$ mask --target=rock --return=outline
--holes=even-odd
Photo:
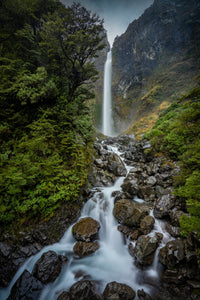
[[[69,291],[70,296],[70,300],[101,300],[101,298],[97,293],[95,290],[95,286],[93,282],[88,280],[83,280],[85,281],[80,281],[72,285],[72,286]]]
[[[142,206],[132,202],[132,201],[124,199],[117,201],[114,206],[113,213],[115,217],[121,224],[129,226],[139,226],[141,219],[143,219],[148,213],[148,211],[146,207]]]
[[[153,176],[151,176],[147,178],[146,183],[146,184],[150,186],[154,186],[155,185],[157,181],[155,177]]]
[[[175,208],[171,210],[170,209],[169,213],[171,221],[171,223],[175,226],[179,226],[180,228],[180,219],[183,214],[187,215],[183,212],[184,211],[178,210]]]
[[[153,263],[154,257],[155,252],[159,244],[163,237],[161,233],[156,233],[153,237],[147,236],[140,236],[137,241],[135,247],[135,255],[138,263],[142,265],[150,265]]]
[[[177,239],[167,243],[165,247],[161,248],[159,254],[159,261],[168,268],[173,267],[180,263],[180,262],[184,260],[185,256],[184,249],[184,242],[181,240]]]
[[[63,292],[58,296],[57,300],[70,300],[69,293],[65,292]]]
[[[156,201],[153,213],[156,218],[162,218],[170,215],[170,210],[174,207],[175,203],[175,196],[170,194],[166,194],[168,195],[164,195]]]
[[[104,164],[102,160],[100,159],[95,159],[94,162],[99,168],[103,168],[104,166]]]
[[[127,182],[123,183],[121,187],[123,191],[131,195],[137,195],[138,191],[138,185],[136,180],[128,180],[130,181],[125,181]]]
[[[152,186],[148,186],[146,185],[140,184],[138,190],[137,196],[140,198],[144,199],[146,201],[150,201],[154,202],[156,198],[155,191],[155,190]]]
[[[166,225],[166,229],[169,234],[174,237],[179,237],[180,235],[180,227],[176,227],[169,224],[169,223]]]
[[[116,300],[120,299],[133,300],[135,297],[135,292],[132,288],[125,284],[119,283],[115,282],[112,282],[107,284],[103,293],[104,299],[107,300],[112,300],[110,299]]]
[[[72,228],[72,232],[76,240],[79,241],[89,242],[94,240],[97,239],[98,235],[98,232],[100,228],[100,223],[90,217],[86,217],[79,220]]]
[[[126,174],[126,169],[124,164],[120,157],[115,153],[109,153],[108,158],[107,167],[109,172],[113,173],[116,176],[125,176]]]
[[[147,234],[150,233],[153,228],[155,221],[155,219],[151,216],[147,215],[149,216],[145,216],[140,223],[140,229],[145,236]]]
[[[27,271],[25,270],[15,283],[11,290],[11,292],[8,298],[8,300],[35,300],[39,299],[41,292],[43,288],[43,284],[37,279]]]
[[[59,275],[61,271],[63,262],[61,256],[57,255],[56,253],[52,251],[47,251],[49,252],[44,253],[41,257],[36,263],[33,270],[33,275],[44,284],[55,281],[55,280]]]
[[[91,255],[92,254],[99,249],[99,244],[96,240],[96,242],[86,242],[80,241],[78,242],[77,242],[73,248],[74,253],[80,257],[80,258]]]
[[[142,289],[143,290],[139,290],[138,289],[137,294],[139,300],[152,300],[152,297],[149,295]]]
[[[165,270],[165,271],[162,276],[162,280],[165,282],[169,284],[183,284],[184,282],[184,281],[183,277],[179,274],[178,270]]]

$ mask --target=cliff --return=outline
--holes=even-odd
[[[141,134],[147,128],[151,127],[157,118],[160,111],[168,106],[178,97],[187,92],[194,86],[194,77],[198,74],[199,58],[200,34],[200,5],[199,1],[193,0],[189,1],[183,0],[155,0],[152,6],[147,9],[141,17],[130,24],[125,33],[121,36],[116,38],[113,47],[113,105],[116,127],[125,128],[138,122],[136,126],[132,128],[137,134],[137,129]]]

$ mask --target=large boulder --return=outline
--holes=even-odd
[[[119,156],[115,153],[109,153],[108,158],[107,165],[108,171],[112,173],[116,176],[125,176],[127,172],[126,173],[126,168],[123,162]]]
[[[160,233],[155,233],[155,235],[151,237],[149,236],[140,236],[137,241],[135,246],[135,250],[134,251],[137,262],[142,265],[150,265],[153,263],[154,257],[155,252],[159,244],[162,239],[163,235]]]
[[[70,300],[101,300],[101,298],[97,293],[95,289],[95,286],[93,282],[88,280],[83,280],[85,281],[80,281],[72,285],[72,286],[69,291],[70,296]]]
[[[104,299],[107,300],[112,300],[110,299],[117,300],[122,300],[120,299],[127,300],[133,300],[135,297],[135,292],[132,288],[125,284],[119,283],[114,281],[114,282],[109,283],[107,284],[103,293]]]
[[[159,261],[168,268],[173,267],[180,263],[180,262],[184,260],[185,256],[184,247],[184,243],[182,240],[178,239],[177,239],[167,243],[164,247],[160,249],[159,256]]]
[[[79,241],[90,242],[98,238],[98,232],[100,228],[100,226],[99,222],[90,217],[86,217],[81,219],[73,226],[72,231],[72,233],[76,240]]]
[[[155,219],[151,216],[148,215],[146,216],[141,220],[140,225],[140,229],[145,236],[147,234],[150,233],[153,228],[155,221]]]
[[[91,255],[92,254],[99,249],[99,244],[96,240],[96,242],[86,242],[80,241],[78,242],[77,242],[73,248],[74,253],[80,257],[80,258]]]
[[[131,179],[133,180],[128,180],[127,182],[127,180],[123,183],[121,187],[122,187],[123,192],[127,193],[133,196],[136,195],[137,195],[138,191],[138,184],[136,179]]]
[[[115,217],[121,224],[129,226],[136,226],[136,227],[140,225],[140,221],[148,214],[148,208],[145,206],[137,204],[132,201],[126,199],[122,199],[122,200],[117,201],[114,206],[113,213]]]
[[[63,261],[61,256],[52,251],[47,251],[49,252],[44,253],[41,257],[36,263],[33,270],[33,275],[39,280],[43,283],[46,284],[55,281],[56,279],[59,275],[61,271],[62,267]]]
[[[11,292],[8,298],[8,300],[38,300],[40,296],[41,292],[43,288],[43,284],[26,270],[25,270],[15,283],[11,290]]]
[[[168,216],[169,216],[171,210],[175,205],[176,197],[173,195],[169,193],[169,194],[164,195],[156,201],[153,213],[156,218],[162,218]]]

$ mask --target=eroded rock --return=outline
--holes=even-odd
[[[98,238],[98,232],[100,228],[100,226],[99,222],[90,217],[80,219],[74,226],[73,225],[72,232],[74,236],[77,241],[90,242]]]

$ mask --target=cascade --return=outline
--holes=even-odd
[[[110,50],[107,55],[107,59],[104,68],[104,81],[103,100],[102,120],[102,132],[104,135],[111,136],[113,135],[113,131],[112,126],[113,128],[112,111],[112,97],[111,93],[112,73],[112,51]]]
[[[125,241],[121,233],[117,230],[118,224],[113,215],[114,199],[112,195],[113,191],[121,191],[121,185],[126,177],[119,177],[112,187],[94,188],[94,195],[84,204],[80,218],[87,217],[91,217],[100,223],[99,241],[100,247],[95,253],[85,258],[77,259],[73,253],[73,248],[76,241],[72,235],[72,225],[66,232],[60,242],[45,247],[38,253],[28,259],[15,275],[9,287],[0,291],[0,299],[4,300],[8,297],[12,287],[15,282],[26,269],[31,273],[37,260],[46,252],[50,250],[68,257],[68,263],[63,268],[61,273],[57,279],[51,284],[46,285],[41,294],[39,300],[43,300],[47,299],[52,300],[56,300],[60,291],[69,289],[75,282],[84,279],[85,274],[97,283],[101,294],[107,283],[115,281],[129,285],[136,291],[143,288],[148,293],[152,293],[148,285],[142,282],[144,272],[136,267],[133,262],[133,258],[128,251],[128,237]],[[157,279],[158,276],[158,259],[156,255],[153,265],[145,273]],[[154,229],[150,235],[157,231],[162,232],[166,240],[165,243],[169,240],[169,236],[162,227],[162,221],[156,220]],[[117,147],[112,146],[108,146],[109,151],[121,155]],[[131,168],[125,164],[127,175]],[[135,199],[135,201],[140,202],[140,199]],[[82,274],[77,278],[78,273]]]

